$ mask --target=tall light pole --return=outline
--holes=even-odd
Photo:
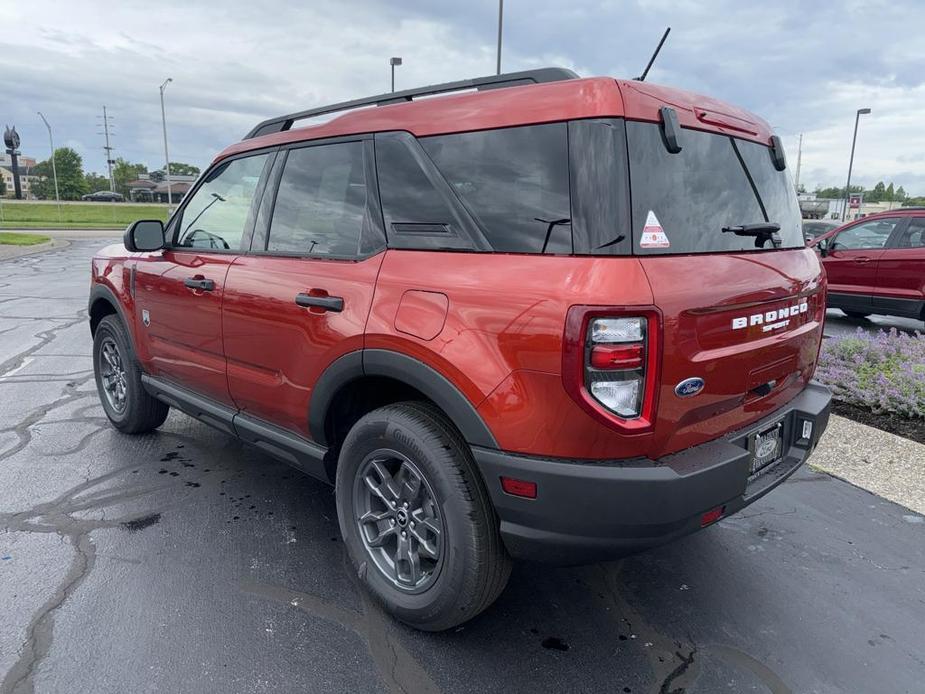
[[[37,112],[40,117],[43,121],[48,131],[51,153],[51,161],[52,165],[56,200],[58,212],[59,222],[61,221],[61,214],[60,201],[55,159],[55,150],[53,142],[52,131],[51,127],[44,115],[40,112]]]
[[[391,92],[395,92],[395,67],[402,65],[402,57],[390,57],[391,77]]]
[[[842,221],[845,221],[850,195],[850,184],[852,172],[858,126],[860,115],[871,114],[871,108],[862,108],[857,110],[850,157],[849,162],[848,176],[845,191],[845,201],[842,216]]]
[[[168,84],[172,82],[172,78],[168,78],[159,86],[162,115],[163,138],[164,142],[165,160],[165,170],[167,186],[168,200],[168,209],[172,202],[172,195],[169,157],[166,120],[164,98],[164,92]]]
[[[798,153],[795,176],[795,180],[794,184],[796,192],[799,194],[800,183],[801,163],[802,149],[803,133],[800,133],[799,138]]]
[[[497,41],[496,74],[501,74],[501,60],[502,38],[503,12],[503,0],[499,0],[498,20]]]

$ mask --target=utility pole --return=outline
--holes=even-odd
[[[112,165],[114,161],[112,158],[112,152],[113,148],[110,143],[109,121],[112,118],[108,116],[105,104],[103,107],[103,124],[105,140],[105,145],[103,148],[106,154],[106,158],[108,170],[108,175],[110,182],[110,188],[111,192],[115,192],[114,182],[112,170]]]
[[[159,86],[161,103],[162,117],[163,134],[165,157],[165,171],[167,187],[168,210],[172,204],[172,193],[167,133],[164,97],[164,92],[168,84],[172,82],[172,78],[168,78]]]
[[[497,51],[496,74],[501,74],[501,62],[502,40],[503,12],[503,0],[499,0],[498,19],[497,44]]]
[[[37,112],[40,117],[43,121],[48,131],[51,153],[51,162],[52,164],[55,192],[59,221],[61,221],[61,209],[57,175],[56,171],[55,152],[51,127],[44,115],[40,112]]]
[[[863,108],[856,111],[856,119],[849,163],[848,176],[845,191],[845,200],[842,213],[842,220],[844,223],[850,198],[850,186],[853,164],[859,119],[860,115],[871,114],[871,108]]]
[[[800,183],[801,160],[802,148],[803,133],[800,133],[799,137],[798,154],[796,168],[795,181],[794,183],[796,192],[799,193]]]

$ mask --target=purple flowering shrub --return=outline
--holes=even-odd
[[[882,414],[891,414],[909,418],[925,418],[925,335],[918,332],[914,334],[901,333],[892,328],[888,334],[882,330],[875,334],[868,333],[859,328],[855,336],[847,337],[835,337],[824,340],[815,377],[832,389],[835,399]]]

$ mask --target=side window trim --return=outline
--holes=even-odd
[[[406,150],[420,167],[426,178],[438,193],[455,218],[459,228],[454,236],[462,244],[453,246],[452,250],[484,251],[491,252],[492,248],[482,230],[465,205],[438,169],[427,153],[415,137],[406,131],[391,131],[375,134],[374,141],[378,143],[386,139],[396,142]],[[407,235],[397,234],[385,224],[385,212],[383,208],[382,215],[388,247],[399,249],[444,249],[448,247],[440,244],[446,241],[446,237],[431,230],[417,231]],[[376,167],[378,175],[380,166],[377,153]]]
[[[327,260],[363,260],[374,256],[385,250],[386,244],[373,149],[373,137],[370,133],[292,143],[280,148],[272,170],[267,176],[266,187],[256,217],[254,233],[248,248],[243,252],[249,255],[260,255],[272,257],[307,258]],[[290,152],[294,150],[350,142],[361,142],[363,146],[364,174],[367,180],[367,199],[366,206],[370,229],[365,224],[360,236],[357,253],[352,255],[339,255],[268,250],[273,217],[282,177]]]
[[[209,166],[197,180],[195,184],[187,193],[176,210],[168,221],[165,248],[169,250],[184,252],[211,253],[228,255],[245,253],[251,241],[257,216],[258,202],[261,198],[266,184],[266,178],[279,149],[274,147],[250,151],[225,158]],[[240,247],[236,249],[195,248],[182,246],[176,244],[181,227],[184,213],[189,202],[199,190],[207,181],[211,173],[233,161],[261,155],[268,155],[260,176],[251,204],[241,239]]]
[[[911,217],[900,217],[892,232],[883,248],[885,250],[903,248],[898,244],[905,234],[913,218]]]

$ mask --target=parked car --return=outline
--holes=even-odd
[[[925,320],[925,208],[901,208],[895,210],[874,214],[824,234],[813,241],[810,245],[819,249],[828,280],[828,307],[840,309],[850,317],[863,318],[873,314],[891,315]]]
[[[684,536],[742,509],[785,480],[809,457],[828,421],[830,392],[812,379],[822,334],[826,284],[817,255],[802,240],[799,209],[779,140],[764,120],[729,104],[667,87],[609,78],[580,79],[569,70],[548,68],[409,90],[272,118],[218,155],[168,222],[140,221],[127,228],[123,246],[107,246],[93,258],[89,311],[97,386],[104,410],[115,428],[132,435],[153,430],[176,407],[334,485],[340,528],[349,558],[366,588],[398,619],[423,630],[445,630],[468,620],[492,603],[505,586],[513,557],[569,565],[615,558]],[[321,125],[294,127],[301,119],[353,109]]]
[[[820,220],[807,220],[803,219],[802,226],[804,239],[808,242],[825,233],[839,227],[840,223],[836,221]]]
[[[122,194],[110,191],[99,191],[81,196],[81,200],[86,201],[109,202],[124,202],[124,197]]]

